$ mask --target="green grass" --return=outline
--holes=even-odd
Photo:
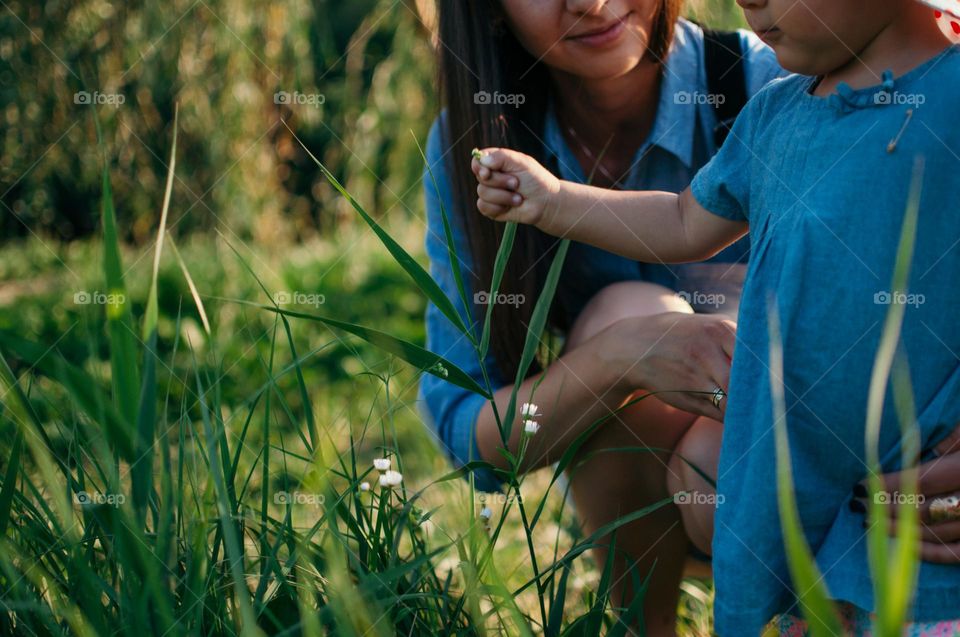
[[[0,367],[4,396],[0,427],[4,447],[0,501],[4,549],[0,551],[1,633],[141,634],[147,625],[153,634],[485,634],[489,632],[566,634],[618,628],[608,600],[607,571],[586,556],[596,537],[646,513],[637,512],[585,539],[547,473],[510,481],[521,499],[480,496],[450,468],[415,409],[418,369],[403,362],[424,354],[412,344],[423,339],[424,275],[410,254],[423,238],[418,227],[392,237],[356,227],[334,241],[317,240],[294,249],[249,249],[233,236],[194,234],[175,250],[163,230],[169,198],[160,205],[158,240],[140,251],[122,247],[116,238],[108,173],[103,173],[102,240],[54,247],[37,240],[3,247],[10,264],[0,283]],[[701,628],[710,604],[710,590],[697,587],[684,599],[683,620]],[[387,455],[404,474],[403,487],[394,491],[379,487],[371,459]],[[324,296],[317,305],[274,307],[275,293],[283,290]],[[75,293],[120,297],[113,305],[76,304]],[[478,511],[493,508],[492,532],[485,531]],[[25,272],[37,285],[23,285]],[[318,324],[316,316],[338,317]]]

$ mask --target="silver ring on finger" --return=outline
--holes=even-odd
[[[722,388],[718,387],[711,393],[711,402],[718,410],[722,401],[726,398],[726,394]]]
[[[938,522],[955,521],[960,520],[960,499],[956,496],[949,496],[947,497],[938,497],[932,500],[929,507],[929,517],[932,522]]]

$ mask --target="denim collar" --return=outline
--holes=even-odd
[[[687,168],[691,168],[698,107],[677,97],[684,94],[691,95],[700,90],[699,78],[702,62],[702,38],[698,37],[699,27],[681,18],[678,23],[670,50],[663,66],[663,75],[657,112],[653,126],[647,140],[638,149],[633,161],[633,167],[655,146],[664,150],[678,158]],[[550,95],[545,119],[544,142],[548,153],[556,157],[562,177],[568,180],[584,182],[586,177],[564,138],[557,119],[554,98]],[[626,182],[632,181],[628,175]]]

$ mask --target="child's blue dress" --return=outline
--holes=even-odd
[[[872,367],[890,301],[907,303],[901,340],[909,363],[923,448],[927,452],[960,421],[960,51],[955,46],[898,79],[886,72],[876,87],[857,91],[841,84],[836,94],[823,98],[810,94],[813,79],[794,75],[769,85],[750,102],[721,151],[695,178],[691,190],[702,206],[725,218],[749,221],[753,247],[742,301],[719,469],[714,555],[716,631],[721,637],[756,635],[777,612],[798,612],[783,547],[776,495],[775,450],[768,359],[768,298],[775,296],[781,320],[788,427],[798,502],[804,528],[833,597],[875,611],[862,516],[849,509],[852,485],[866,477],[865,412]],[[960,566],[922,564],[914,610],[917,622],[960,618]],[[893,270],[916,157],[926,158],[919,223],[907,297],[891,297]],[[885,471],[899,468],[899,427],[888,390],[880,446]]]

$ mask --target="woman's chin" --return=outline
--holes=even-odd
[[[611,79],[623,76],[634,70],[645,58],[645,50],[631,51],[613,51],[588,55],[570,59],[570,64],[565,65],[564,71],[584,80],[600,80]]]

